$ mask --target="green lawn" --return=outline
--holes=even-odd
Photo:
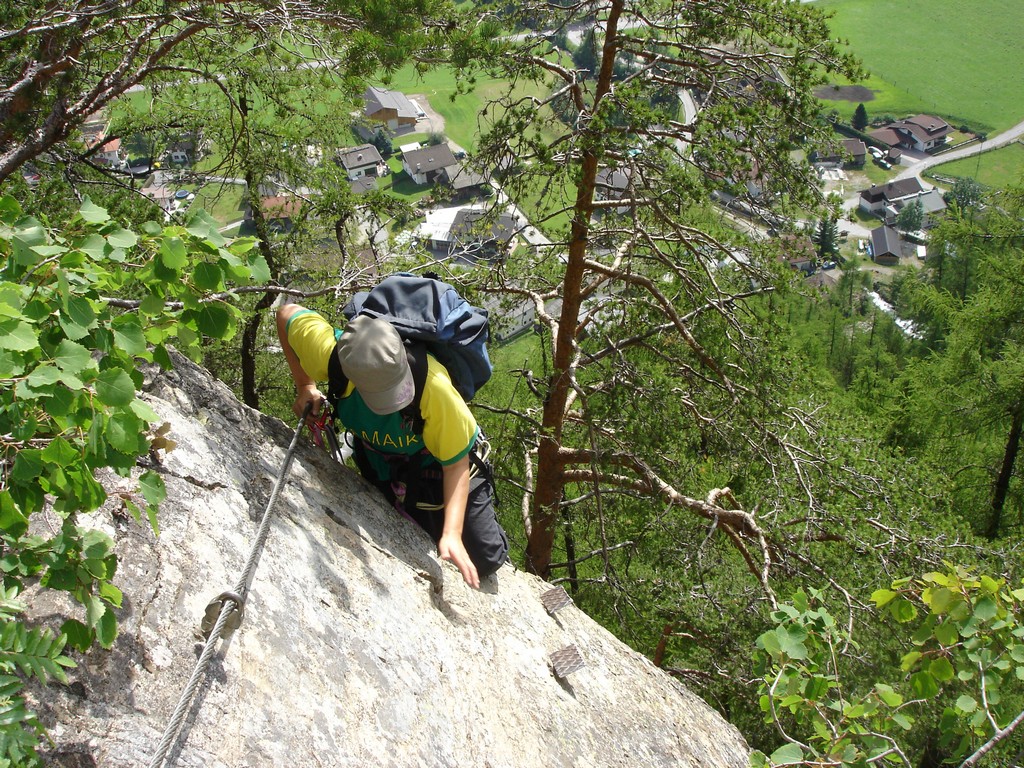
[[[431,107],[445,119],[445,135],[454,142],[472,152],[477,148],[478,133],[487,126],[480,126],[481,115],[487,103],[507,93],[509,85],[508,81],[480,76],[476,80],[470,93],[458,94],[455,74],[448,68],[439,68],[420,74],[410,65],[392,74],[388,82],[378,81],[376,85],[408,95],[421,94],[427,98]],[[536,91],[536,87],[528,83],[521,83],[516,90],[517,96]],[[395,143],[406,143],[406,136],[396,137]]]
[[[898,116],[920,112],[938,114],[956,125],[965,122],[981,130],[1000,131],[1024,119],[1024,49],[1019,40],[1024,24],[1024,2],[1017,0],[906,0],[819,0],[813,5],[836,14],[829,22],[836,36],[850,41],[850,47],[873,77],[863,84],[875,91],[873,100],[864,102],[870,116],[890,113]],[[837,108],[843,115],[851,114],[857,103],[827,100],[825,108]]]
[[[242,202],[244,189],[242,185],[210,183],[204,186],[196,192],[196,197],[191,207],[205,209],[221,226],[237,221],[243,218]]]
[[[973,178],[988,188],[1004,188],[1011,185],[1024,183],[1024,147],[1018,142],[1005,147],[981,154],[977,156],[940,165],[931,169],[929,176],[933,173],[942,176],[965,177]],[[944,186],[949,185],[938,182]]]

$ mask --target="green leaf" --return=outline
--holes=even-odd
[[[929,666],[929,670],[936,680],[940,682],[946,682],[953,679],[955,675],[955,671],[952,665],[948,659],[943,656],[932,661]]]
[[[0,532],[13,538],[18,538],[28,530],[28,520],[17,507],[7,489],[0,491]]]
[[[158,521],[158,509],[156,505],[150,504],[146,508],[147,518],[152,530],[156,536],[159,536],[160,531]]]
[[[888,589],[879,589],[872,592],[871,599],[876,605],[876,607],[880,608],[886,605],[899,596],[899,593]]]
[[[949,619],[943,622],[935,629],[934,634],[937,641],[944,646],[954,646],[959,640],[959,632],[956,623]]]
[[[81,344],[66,339],[61,341],[57,348],[54,358],[55,364],[62,370],[68,373],[76,375],[88,369],[94,368],[95,364],[91,356],[90,350]]]
[[[898,622],[903,623],[907,623],[914,620],[917,615],[917,608],[907,599],[901,597],[892,601],[889,605],[889,609],[894,619]]]
[[[33,248],[46,243],[46,231],[33,219],[28,219],[25,226],[20,227],[16,235],[10,240],[14,253],[15,261],[19,264],[27,266],[37,264],[39,259]]]
[[[223,271],[218,264],[212,264],[208,262],[201,262],[197,264],[193,273],[193,281],[197,287],[201,290],[215,291],[222,290],[224,286],[223,277]]]
[[[9,478],[16,483],[21,484],[33,483],[42,474],[43,462],[41,449],[23,449],[17,453]]]
[[[986,596],[977,601],[974,612],[974,616],[980,621],[987,621],[995,618],[998,613],[998,604],[992,597]]]
[[[53,464],[59,467],[66,467],[74,464],[78,459],[80,454],[65,438],[58,436],[52,440],[41,452],[41,458],[47,463]]]
[[[138,242],[138,237],[135,233],[123,228],[119,228],[106,236],[107,241],[115,248],[124,249],[134,247]]]
[[[910,731],[913,725],[913,719],[902,712],[895,712],[890,715],[893,722],[895,722],[903,731]]]
[[[78,249],[87,255],[94,261],[99,261],[103,259],[110,248],[105,239],[98,234],[92,233],[78,243]]]
[[[163,297],[155,294],[147,294],[141,301],[139,309],[142,314],[149,316],[154,316],[162,314],[165,309],[165,301]]]
[[[135,384],[125,371],[119,368],[114,368],[101,372],[97,378],[95,384],[97,396],[102,403],[109,406],[126,406],[135,398]]]
[[[97,224],[105,223],[110,218],[107,210],[93,204],[89,198],[85,197],[83,204],[79,212],[80,217],[87,222]]]
[[[271,273],[268,265],[264,257],[260,254],[256,253],[250,261],[250,267],[253,280],[259,283],[265,283],[270,281],[271,277]]]
[[[15,319],[0,320],[0,348],[15,351],[27,351],[35,349],[39,346],[38,339],[35,329],[31,324]]]
[[[116,346],[133,357],[144,356],[148,351],[148,347],[143,330],[137,319],[134,315],[125,315],[112,325],[112,330]],[[123,321],[122,318],[131,318]]]
[[[959,710],[966,714],[969,714],[973,712],[977,709],[977,703],[975,699],[968,695],[964,694],[957,699],[956,706]]]
[[[756,641],[757,646],[773,657],[777,657],[781,654],[782,646],[779,637],[778,630],[770,630],[761,634]]]
[[[951,604],[958,596],[945,587],[931,589],[926,589],[922,596],[924,600],[929,606],[932,613],[939,614],[945,613]]]
[[[60,381],[66,385],[70,390],[81,390],[85,388],[84,382],[76,375],[66,371],[62,371],[60,377]]]
[[[123,599],[123,593],[119,588],[108,582],[103,582],[99,588],[99,593],[102,599],[114,606],[120,609]]]
[[[36,389],[53,384],[60,380],[60,373],[55,366],[47,364],[41,364],[34,369],[27,377],[27,382],[31,387]]]
[[[130,405],[131,410],[141,419],[149,423],[154,423],[160,421],[160,417],[153,409],[150,405],[141,400],[135,399]]]
[[[782,649],[790,658],[800,660],[807,658],[807,649],[803,642],[806,638],[806,632],[795,628],[794,629],[784,630],[780,631],[780,639],[782,643]]]
[[[188,262],[188,252],[184,242],[179,237],[172,236],[164,238],[161,242],[160,255],[162,264],[169,269],[175,270],[179,270],[185,267]]]
[[[32,247],[32,251],[41,256],[45,259],[54,256],[64,253],[68,250],[65,246],[59,245],[40,245]]]
[[[79,651],[86,651],[91,646],[93,639],[93,634],[91,630],[79,621],[71,619],[64,622],[61,627],[61,633],[66,636],[68,644]]]
[[[100,618],[96,628],[97,634],[97,639],[102,647],[109,650],[113,645],[116,639],[118,628],[117,620],[112,610],[108,608]]]
[[[227,242],[219,232],[217,222],[210,216],[208,212],[202,209],[199,209],[192,215],[185,229],[193,236],[201,240],[207,240],[217,248]]]
[[[782,765],[802,765],[804,761],[804,753],[801,747],[795,744],[790,743],[784,745],[773,752],[769,758],[772,764],[777,766]]]
[[[87,329],[91,329],[95,326],[97,321],[95,312],[90,300],[81,296],[71,296],[62,314],[66,315],[73,323]]]
[[[911,675],[910,682],[911,687],[915,694],[915,698],[929,699],[938,694],[939,687],[933,675],[928,672],[921,671]]]
[[[101,618],[108,609],[101,599],[96,595],[86,594],[83,601],[86,609],[86,623],[89,628],[95,630]]]
[[[144,435],[144,423],[133,413],[124,409],[111,414],[107,423],[106,436],[109,443],[114,449],[123,453],[133,455],[139,455],[145,450],[146,442]]]
[[[880,683],[876,683],[875,688],[876,694],[887,706],[894,707],[900,706],[903,702],[903,697],[895,691],[891,686]]]
[[[161,476],[151,470],[147,470],[140,476],[139,481],[140,489],[147,502],[152,505],[159,505],[166,497],[166,488]]]
[[[982,575],[980,578],[980,587],[983,592],[994,595],[997,594],[1003,583],[987,575]]]
[[[198,330],[204,335],[214,338],[223,338],[227,336],[231,321],[231,316],[228,310],[220,304],[206,303],[197,311],[188,314],[195,319]]]

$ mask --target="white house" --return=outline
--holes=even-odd
[[[437,177],[446,167],[456,165],[457,161],[447,143],[442,143],[413,150],[402,153],[402,164],[405,171],[416,184],[423,185],[435,181]]]
[[[358,146],[339,150],[336,155],[336,160],[345,169],[349,181],[355,181],[365,176],[385,176],[386,165],[378,150],[371,144],[364,144]]]

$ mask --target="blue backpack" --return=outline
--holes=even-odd
[[[369,291],[357,292],[342,311],[348,321],[361,314],[388,321],[405,341],[416,388],[415,399],[407,409],[414,424],[414,431],[423,432],[419,405],[426,378],[426,352],[432,354],[447,370],[457,391],[468,402],[489,379],[493,371],[486,347],[489,337],[488,311],[471,304],[451,285],[429,272],[421,276],[403,272],[390,275]],[[336,355],[332,354],[329,366],[329,398],[334,404],[343,395],[348,383]]]

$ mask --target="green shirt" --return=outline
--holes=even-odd
[[[431,457],[443,466],[453,464],[467,455],[474,445],[478,431],[477,425],[467,405],[452,383],[448,372],[435,358],[427,355],[427,376],[419,407],[424,421],[422,436],[405,427],[401,412],[384,415],[376,414],[367,407],[351,381],[337,406],[337,415],[346,429],[373,449],[367,452],[381,480],[388,479],[390,473],[385,458],[374,453],[414,455],[425,448]],[[315,381],[326,381],[328,364],[336,343],[342,332],[333,328],[322,316],[308,309],[297,313],[289,319],[287,328],[288,342],[298,357],[304,371]]]

